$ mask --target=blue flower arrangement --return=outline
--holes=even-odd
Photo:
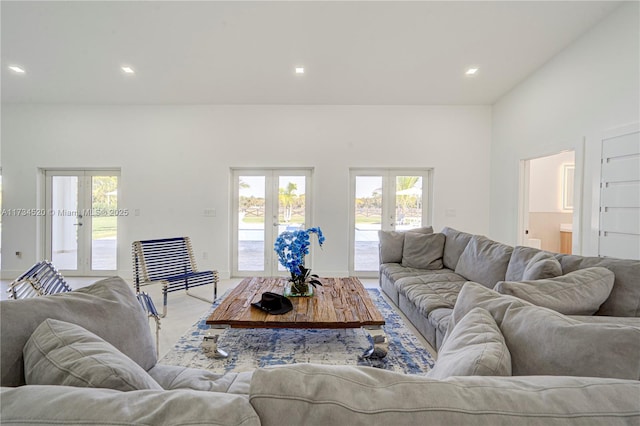
[[[314,288],[317,285],[322,285],[318,279],[318,275],[310,274],[311,270],[304,267],[304,259],[305,255],[309,254],[310,234],[315,233],[318,238],[318,242],[321,248],[325,239],[320,227],[313,227],[305,230],[285,231],[278,236],[274,245],[274,249],[278,255],[279,263],[291,273],[292,291],[292,295],[304,295],[308,293],[310,283]]]

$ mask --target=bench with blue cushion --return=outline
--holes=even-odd
[[[163,239],[136,241],[132,244],[134,271],[134,282],[138,293],[141,286],[157,282],[162,284],[163,298],[163,312],[162,317],[166,316],[168,293],[181,290],[185,290],[188,295],[210,303],[217,298],[218,271],[198,271],[189,236]],[[213,283],[213,300],[208,300],[189,293],[188,289]]]

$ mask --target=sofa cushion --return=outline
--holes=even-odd
[[[428,316],[428,320],[431,325],[435,328],[442,337],[446,335],[452,311],[452,308],[438,308],[431,311]]]
[[[459,275],[448,269],[431,270],[427,271],[423,269],[405,267],[397,263],[388,263],[380,266],[380,274],[384,275],[394,282],[396,282],[402,278],[423,277],[431,275],[438,276],[447,276],[452,275],[456,276],[458,280],[464,281],[465,279]]]
[[[429,315],[429,313],[438,308],[453,308],[459,293],[465,281],[458,275],[449,271],[448,273],[430,273],[418,276],[402,278],[395,282],[395,287],[399,293],[403,295],[416,306],[425,317]]]
[[[551,253],[545,252],[538,252],[527,264],[523,272],[522,280],[536,280],[548,278],[553,278],[562,275],[562,268],[559,262]]]
[[[519,281],[523,280],[524,270],[534,256],[540,253],[546,253],[555,257],[552,253],[529,247],[523,246],[516,246],[513,250],[507,269],[505,276],[505,281]]]
[[[442,269],[442,260],[445,238],[444,234],[436,233],[428,234],[410,233],[405,234],[402,258],[402,266],[429,270]]]
[[[113,426],[117,425],[140,426],[198,425],[233,426],[260,426],[261,422],[248,400],[247,396],[213,392],[200,392],[184,389],[167,392],[163,390],[149,390],[122,392],[106,389],[93,389],[57,386],[39,386],[35,385],[12,388],[1,388],[0,399],[3,425],[72,425]]]
[[[136,298],[132,287],[119,277],[113,277],[98,281],[94,284],[71,292],[20,300],[9,300],[0,302],[0,334],[2,338],[2,347],[0,362],[1,386],[18,386],[24,384],[23,356],[22,352],[26,342],[38,325],[48,318],[56,319],[79,325],[110,343],[146,370],[154,366],[157,360],[155,345],[146,316]]]
[[[163,389],[146,371],[117,349],[94,334],[77,325],[48,318],[36,328],[24,347],[25,376],[26,384],[71,386],[95,388],[106,388],[123,391],[150,389]]]
[[[614,283],[614,274],[608,268],[594,267],[579,270],[554,278],[529,281],[515,282],[504,281],[497,284],[494,288],[497,292],[517,297],[527,301],[535,305],[545,307],[567,315],[591,315],[595,313],[603,302],[608,298]]]
[[[615,379],[564,377],[452,377],[441,381],[417,375],[405,375],[374,368],[297,364],[283,367],[256,370],[251,385],[250,400],[264,426],[291,425],[535,425],[597,424],[606,426],[632,424],[640,422],[640,407],[638,403],[639,382]]]
[[[429,234],[433,233],[433,228],[430,226],[426,227],[416,228],[405,231],[386,231],[380,230],[378,233],[380,252],[380,264],[389,263],[402,263],[403,250],[405,235],[407,232],[423,234]]]
[[[532,304],[516,297],[501,294],[493,290],[487,288],[480,284],[472,282],[466,282],[463,286],[458,296],[450,318],[449,323],[446,340],[457,324],[463,317],[475,307],[479,307],[485,309],[491,314],[498,326],[501,325],[504,315],[507,309],[512,306],[533,306]]]
[[[630,260],[606,258],[594,257],[585,257],[570,255],[560,255],[559,259],[563,269],[564,274],[577,270],[595,266],[604,267],[612,271],[615,275],[615,279],[613,288],[609,297],[602,305],[596,314],[606,316],[640,316],[640,272],[640,260]]]
[[[493,288],[498,281],[504,281],[507,268],[513,249],[511,246],[499,243],[482,236],[474,235],[461,255],[455,268],[455,272],[467,278],[468,280],[480,283],[489,288]]]
[[[445,226],[441,232],[445,235],[445,245],[443,255],[443,266],[454,271],[460,256],[471,239],[473,235],[468,233],[462,232]]]
[[[618,378],[640,380],[640,329],[636,327],[607,323],[586,323],[572,319],[557,312],[545,308],[533,306],[508,308],[500,326],[512,358],[513,375],[555,375]]]
[[[427,373],[427,377],[441,379],[451,376],[511,376],[511,360],[510,355],[501,332],[489,312],[481,308],[474,308],[458,323],[446,341],[442,345],[438,352],[438,357],[435,367]]]
[[[605,324],[627,325],[636,327],[640,328],[640,317],[620,317],[598,316],[588,315],[590,316],[570,315],[568,317],[577,321],[590,324],[591,323],[600,324],[607,323]]]
[[[206,370],[179,366],[156,364],[148,373],[164,390],[189,389],[201,391],[230,393],[241,394],[248,394],[250,381],[252,372],[248,372],[219,374]]]

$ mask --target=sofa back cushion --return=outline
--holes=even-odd
[[[477,282],[482,284],[489,288],[493,288],[498,281],[504,281],[507,268],[513,249],[512,247],[489,239],[483,236],[474,235],[461,255],[455,268],[455,272],[471,281]]]
[[[0,386],[19,386],[25,384],[23,364],[23,347],[33,332],[44,320],[51,318],[76,324],[88,330],[110,343],[147,371],[157,363],[155,346],[147,319],[134,294],[132,287],[119,277],[111,277],[71,292],[20,300],[9,300],[0,302]]]
[[[636,380],[640,378],[640,328],[631,326],[608,323],[586,323],[572,319],[557,312],[537,306],[510,307],[506,312],[500,326],[512,358],[513,375],[552,375],[617,378]]]
[[[34,385],[34,386],[0,389],[0,399],[2,403],[2,423],[9,425],[90,425],[94,426],[119,425],[142,426],[159,425],[261,426],[260,419],[250,404],[247,395],[235,395],[218,392],[198,392],[188,389],[175,390],[168,392],[164,390],[147,390],[123,392],[97,388],[91,389],[71,387]]]
[[[462,253],[471,239],[473,235],[468,233],[462,232],[448,227],[446,227],[440,232],[445,235],[445,245],[443,255],[443,266],[454,271],[458,261]]]
[[[142,368],[107,342],[78,325],[49,318],[38,326],[23,348],[26,385],[49,385],[112,389],[122,391],[151,389],[162,390],[161,386]]]
[[[452,376],[511,376],[511,360],[510,355],[501,332],[490,313],[482,308],[474,308],[456,325],[446,342],[442,344],[438,351],[438,358],[434,368],[427,373],[427,377],[438,379],[442,379]]]
[[[379,256],[380,264],[391,263],[401,263],[402,261],[405,237],[405,233],[432,234],[434,229],[429,225],[428,227],[424,227],[412,229],[405,231],[378,231],[379,243]]]
[[[442,259],[445,240],[445,236],[440,233],[425,234],[413,233],[406,233],[404,243],[402,259],[402,266],[421,269],[431,270],[442,269]]]
[[[593,315],[610,294],[614,281],[614,274],[608,268],[594,267],[574,271],[565,275],[553,278],[528,281],[515,282],[505,281],[498,282],[494,288],[497,292],[514,296],[527,301],[535,305],[545,307],[567,315]]]
[[[615,279],[612,291],[608,298],[601,306],[596,315],[613,316],[640,316],[640,260],[629,260],[608,258],[590,257],[586,257],[571,255],[558,255],[564,274],[580,269],[597,266],[606,268],[612,271],[615,275]]]
[[[416,375],[405,375],[371,367],[327,366],[308,364],[295,364],[276,368],[258,369],[253,376],[250,393],[250,401],[264,425],[464,425],[565,425],[572,424],[613,425],[636,424],[640,418],[640,407],[637,402],[640,383],[628,380],[575,377],[452,377],[445,380],[438,380]]]

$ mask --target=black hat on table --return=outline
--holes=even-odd
[[[263,293],[260,301],[252,304],[252,306],[256,307],[270,314],[274,315],[287,313],[293,309],[292,302],[287,298],[282,295],[276,293],[268,292]]]

